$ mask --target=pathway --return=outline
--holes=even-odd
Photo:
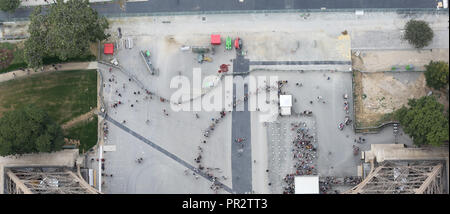
[[[98,62],[95,61],[91,62],[74,62],[59,64],[54,64],[57,66],[57,70],[51,65],[44,66],[44,67],[43,71],[35,71],[32,69],[17,70],[5,73],[0,74],[0,83],[8,81],[14,79],[27,76],[43,73],[58,71],[76,70],[97,69],[97,63]]]
[[[70,128],[79,123],[87,120],[93,116],[94,116],[95,112],[97,109],[95,108],[90,111],[71,120],[67,122],[61,126],[63,130]]]
[[[232,177],[233,191],[239,194],[252,192],[252,168],[251,145],[251,134],[250,113],[248,110],[248,101],[244,100],[243,112],[241,105],[236,105],[236,109],[233,110],[232,115],[232,165]],[[233,73],[248,72],[249,70],[249,60],[238,54],[235,60],[233,60]],[[233,88],[233,96],[237,98],[236,90],[242,90],[242,85],[234,81]],[[238,138],[245,138],[245,140],[241,143],[234,142]],[[248,94],[248,87],[244,86],[244,94]],[[242,143],[243,147],[240,147]]]

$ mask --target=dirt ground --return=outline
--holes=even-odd
[[[448,98],[446,94],[440,91],[432,90],[426,86],[426,81],[423,72],[379,72],[367,73],[355,72],[354,78],[355,84],[355,107],[356,119],[359,127],[378,126],[386,113],[391,113],[405,105],[407,105],[409,99],[419,98],[428,94],[431,90],[440,103],[444,104],[446,110],[448,107]],[[385,122],[387,122],[388,118],[384,118]]]
[[[66,130],[80,123],[81,122],[89,120],[94,116],[96,109],[92,109],[92,110],[71,120],[65,123],[61,126],[62,128],[62,129]]]
[[[439,60],[448,62],[449,52],[449,48],[439,48],[441,49],[419,50],[352,50],[352,68],[357,71],[354,76],[355,109],[356,119],[358,127],[376,126],[388,121],[389,117],[384,117],[386,113],[391,113],[404,105],[407,105],[408,99],[419,98],[426,95],[429,91],[433,91],[440,103],[444,104],[446,110],[448,107],[448,98],[447,93],[430,89],[426,85],[426,81],[423,72],[425,69],[424,65],[428,64],[432,60],[436,61]],[[407,65],[412,67],[408,72]]]
[[[370,72],[376,72],[391,71],[393,66],[396,68],[396,71],[404,71],[406,70],[405,66],[409,65],[413,67],[412,71],[424,71],[425,69],[424,65],[428,64],[432,60],[436,61],[439,60],[448,62],[449,56],[449,49],[442,48],[444,49],[421,50],[423,51],[413,50],[381,50],[377,51],[373,50],[367,51],[359,51],[359,55],[357,56],[357,51],[352,51],[353,68],[359,71]]]

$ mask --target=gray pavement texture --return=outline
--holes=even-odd
[[[245,10],[269,10],[292,9],[318,9],[325,8],[329,9],[366,8],[435,8],[437,4],[435,0],[381,0],[377,1],[367,0],[288,0],[281,1],[265,0],[244,0],[242,3],[237,0],[153,0],[141,2],[127,2],[125,6],[125,10],[122,10],[117,2],[110,2],[92,3],[91,7],[95,9],[102,15],[119,15],[126,16],[135,13],[174,12],[180,12],[217,11],[230,10],[234,11]],[[27,18],[31,13],[34,8],[19,8],[13,13],[8,13],[0,11],[0,20],[8,18]]]
[[[121,66],[126,67],[126,72],[115,69],[108,73],[109,67],[99,63],[100,70],[104,75],[106,82],[103,86],[105,104],[109,116],[119,122],[126,120],[126,127],[168,151],[193,166],[200,167],[194,160],[198,155],[198,145],[203,148],[201,165],[207,169],[211,167],[213,175],[230,188],[232,186],[231,171],[231,113],[221,120],[212,134],[208,138],[203,137],[204,130],[211,125],[211,118],[218,116],[219,112],[211,111],[174,111],[167,102],[161,102],[157,97],[148,95],[143,92],[143,87],[167,98],[177,89],[168,88],[172,78],[179,75],[178,71],[183,70],[186,75],[193,75],[188,71],[194,67],[211,67],[211,69],[202,69],[202,75],[213,75],[217,74],[218,63],[234,58],[236,54],[217,48],[214,62],[199,64],[195,61],[193,55],[179,52],[177,46],[173,52],[179,63],[166,63],[166,59],[172,59],[172,55],[164,54],[163,50],[169,50],[163,45],[159,48],[157,44],[165,44],[157,38],[139,37],[134,40],[136,47],[148,47],[156,54],[152,56],[156,66],[165,72],[153,77],[145,68],[136,49],[131,50],[119,48],[116,56]],[[114,174],[113,178],[105,177],[111,182],[106,184],[105,193],[214,193],[210,188],[211,182],[198,175],[191,173],[184,174],[186,167],[163,153],[148,146],[140,140],[119,128],[109,131],[106,143],[116,145],[117,151],[104,154],[108,161],[107,170]],[[146,159],[145,164],[138,164],[134,161],[141,156]],[[110,106],[119,101],[125,103],[115,108]],[[157,187],[148,182],[162,183]],[[227,193],[227,190],[219,190],[219,193]],[[181,63],[187,68],[179,68]],[[165,109],[169,115],[162,114]],[[194,117],[197,112],[200,118]],[[224,55],[218,55],[219,50]],[[157,61],[163,59],[163,64]],[[204,139],[208,143],[202,143]]]
[[[207,138],[207,143],[201,142],[205,128],[209,126],[212,118],[217,116],[218,112],[175,112],[167,104],[143,94],[137,95],[132,92],[142,91],[142,85],[155,93],[168,98],[177,90],[168,86],[172,79],[185,76],[192,80],[192,68],[202,68],[202,75],[217,75],[218,66],[235,58],[235,52],[225,50],[223,45],[216,48],[213,62],[198,65],[195,54],[179,51],[180,45],[203,45],[208,42],[211,31],[233,37],[238,36],[245,41],[246,60],[238,57],[230,67],[235,72],[244,71],[258,67],[270,67],[265,65],[251,65],[251,61],[346,61],[350,60],[351,39],[356,35],[360,47],[368,43],[370,47],[376,47],[381,43],[371,42],[374,38],[367,38],[359,32],[375,29],[392,32],[401,29],[406,19],[395,13],[368,14],[357,18],[354,13],[315,13],[305,20],[297,14],[284,14],[228,15],[226,21],[219,15],[208,16],[208,22],[202,22],[200,16],[182,16],[170,17],[171,25],[160,24],[168,17],[126,18],[110,22],[113,35],[120,26],[125,37],[132,37],[136,48],[132,49],[118,48],[115,56],[123,67],[136,78],[130,79],[121,72],[104,70],[105,79],[113,78],[103,86],[108,115],[116,121],[126,120],[126,127],[179,158],[191,166],[197,166],[193,160],[198,155],[197,144],[205,150],[202,155],[206,167],[221,168],[220,180],[235,192],[242,193],[252,189],[262,193],[270,192],[266,170],[276,171],[267,165],[267,157],[273,152],[269,149],[271,142],[265,141],[266,129],[256,129],[251,139],[246,129],[260,124],[245,118],[246,112],[234,112],[227,115],[213,134]],[[289,80],[285,90],[295,98],[293,112],[312,110],[317,131],[318,149],[318,171],[320,176],[339,176],[356,175],[356,167],[359,163],[358,157],[353,155],[351,148],[356,137],[351,128],[347,126],[342,132],[337,129],[338,123],[344,120],[342,93],[351,94],[351,72],[330,72],[347,65],[310,65],[311,69],[300,72],[299,65],[274,65],[291,71],[279,72],[274,67],[271,72],[263,71],[253,72],[249,75],[278,75],[280,80]],[[211,181],[203,178],[194,179],[192,174],[183,175],[186,166],[170,156],[152,147],[120,128],[112,126],[106,144],[115,144],[118,151],[105,153],[107,173],[115,174],[113,178],[106,177],[106,193],[213,193],[209,188]],[[139,51],[143,49],[151,49],[154,66],[161,70],[160,75],[152,76],[140,60]],[[394,143],[393,131],[388,128],[379,134],[366,136],[367,145],[371,143]],[[247,138],[241,156],[236,156],[238,148],[233,146],[233,140],[238,137]],[[448,24],[444,21],[436,21],[436,16],[427,14],[424,19],[431,20],[432,26],[441,29],[447,28]],[[325,97],[326,104],[315,102],[318,95]],[[144,164],[139,164],[134,161],[141,156],[145,158]],[[116,108],[108,107],[120,100],[123,104]],[[341,36],[342,30],[348,30],[349,36]],[[295,82],[302,82],[304,87],[296,87]],[[243,84],[235,84],[238,93]],[[291,169],[287,160],[282,166]],[[398,45],[398,40],[392,38],[391,43]],[[326,67],[326,71],[317,70],[319,66]],[[299,40],[301,49],[294,50]],[[309,104],[309,100],[315,100],[314,105]],[[195,113],[199,114],[200,118],[195,119]],[[281,151],[289,154],[288,148]],[[170,116],[163,115],[165,109]],[[247,171],[254,174],[247,176]],[[400,140],[411,142],[406,138]],[[196,32],[191,34],[195,26]]]
[[[252,168],[251,145],[251,131],[250,113],[248,109],[248,101],[244,100],[244,111],[238,111],[235,109],[232,113],[232,169],[233,187],[233,191],[237,193],[248,193],[252,191]],[[233,60],[233,73],[247,72],[249,69],[249,60],[238,54],[235,60]],[[237,98],[236,90],[241,90],[244,86],[244,94],[248,94],[248,87],[237,82],[233,83],[233,96]],[[239,143],[234,141],[238,138],[245,138],[245,142]]]
[[[412,140],[406,135],[401,132],[396,139],[391,126],[384,128],[380,133],[374,134],[355,134],[351,126],[347,126],[341,132],[338,128],[338,124],[342,122],[347,114],[344,110],[344,103],[343,94],[349,94],[348,102],[352,104],[353,100],[351,90],[352,72],[306,71],[302,73],[298,72],[276,72],[280,80],[288,80],[288,84],[284,86],[284,91],[288,94],[292,94],[294,100],[292,110],[294,112],[301,112],[305,110],[311,110],[313,113],[313,117],[309,118],[298,119],[292,116],[280,121],[281,125],[268,127],[267,131],[269,150],[268,149],[269,165],[276,175],[281,176],[285,175],[277,173],[288,173],[292,166],[290,160],[284,160],[283,155],[285,154],[289,155],[290,151],[277,143],[280,139],[288,143],[291,136],[287,129],[289,124],[287,121],[292,120],[296,122],[301,121],[307,122],[309,127],[315,129],[317,142],[317,168],[319,176],[335,176],[340,177],[357,175],[357,166],[361,164],[360,157],[353,155],[352,148],[353,145],[359,146],[361,151],[370,150],[370,143],[385,144],[391,144],[396,141],[401,144],[412,145]],[[269,175],[269,179],[275,187],[278,186],[279,178]],[[358,144],[353,141],[361,136],[366,139],[366,143],[362,144]],[[276,71],[255,73],[255,76],[272,75]],[[322,96],[325,103],[317,102],[317,96]],[[351,114],[352,110],[352,106],[350,104],[349,117],[354,118]],[[303,83],[302,87],[296,86],[296,83]],[[274,188],[270,190],[274,193],[279,191]],[[274,129],[281,129],[272,131],[272,127]],[[313,100],[313,104],[309,103]]]
[[[142,136],[120,123],[110,117],[106,115],[104,115],[105,119],[121,129],[137,138],[141,141],[147,144],[158,151],[162,153],[168,157],[174,160],[180,164],[201,176],[206,179],[212,182],[213,182],[213,178],[208,176],[204,173],[188,163],[161,147]],[[231,188],[228,187],[222,183],[221,183],[217,181],[216,182],[220,183],[225,190],[231,193],[232,192]]]

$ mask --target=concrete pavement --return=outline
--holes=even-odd
[[[195,167],[186,162],[175,155],[147,139],[120,123],[110,117],[106,115],[105,114],[105,119],[109,122],[120,128],[124,131],[132,135],[137,138],[141,141],[147,144],[153,148],[167,156],[180,164],[201,176],[206,179],[212,182],[213,182],[213,179],[205,174],[205,173],[199,170]],[[218,181],[215,181],[221,184],[224,189],[228,192],[232,192],[231,188],[228,187],[222,183]]]

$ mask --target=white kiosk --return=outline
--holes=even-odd
[[[280,103],[281,115],[291,115],[292,99],[292,95],[280,95]]]

